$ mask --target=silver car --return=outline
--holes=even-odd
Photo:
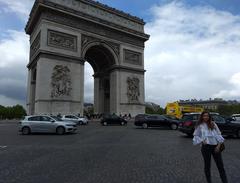
[[[77,129],[76,124],[71,122],[64,121],[61,119],[55,116],[39,115],[35,115],[37,116],[26,116],[20,123],[19,131],[23,133],[22,134],[26,135],[32,133],[56,133],[60,135],[63,135],[64,133],[75,132]]]
[[[60,118],[65,121],[69,121],[73,122],[78,125],[87,125],[88,124],[88,120],[84,117],[80,117],[73,115],[64,115]]]

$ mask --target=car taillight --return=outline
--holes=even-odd
[[[192,121],[186,121],[185,123],[184,121],[184,126],[189,126],[193,125]]]

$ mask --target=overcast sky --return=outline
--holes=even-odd
[[[176,1],[168,0],[103,0],[99,1],[124,11],[143,18],[146,22],[145,32],[151,36],[150,40],[146,44],[145,57],[146,79],[146,101],[154,102],[165,106],[166,102],[192,98],[201,99],[205,99],[219,97],[226,99],[233,99],[240,100],[240,0],[180,0]],[[0,105],[9,105],[20,104],[25,105],[27,72],[26,66],[28,62],[29,54],[29,37],[25,34],[24,29],[31,8],[34,0],[0,0]],[[85,101],[90,103],[93,99],[93,89],[92,68],[87,64],[85,76]]]

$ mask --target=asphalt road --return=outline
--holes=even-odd
[[[91,123],[87,126],[80,126],[77,133],[60,136],[52,134],[37,134],[26,136],[20,135],[16,124],[0,124],[0,183],[205,183],[205,178],[203,172],[203,164],[200,152],[200,147],[196,147],[192,145],[192,139],[186,137],[179,132],[166,129],[136,129],[132,123],[126,127],[114,126],[101,127],[99,123]],[[240,139],[231,138],[226,140],[226,150],[223,154],[225,166],[230,183],[240,183]],[[215,183],[221,182],[214,162],[212,163],[212,176]]]

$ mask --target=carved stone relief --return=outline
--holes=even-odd
[[[129,77],[127,79],[127,94],[129,103],[137,103],[139,102],[140,90],[139,86],[140,80],[138,78],[134,77],[133,78]]]
[[[133,64],[136,65],[142,65],[142,54],[138,52],[131,51],[126,49],[124,49],[124,62],[127,63]]]
[[[71,82],[70,69],[66,66],[60,65],[56,65],[53,69],[53,71],[51,79],[51,89],[52,87],[51,96],[53,98],[57,98],[61,96],[70,96],[71,94],[71,89],[72,91],[71,84],[72,84]]]
[[[48,30],[48,46],[64,49],[66,50],[77,51],[77,36],[75,36],[68,34],[55,31],[51,30]]]
[[[120,53],[120,46],[118,44],[107,41],[106,41],[96,38],[85,35],[82,35],[82,48],[83,48],[88,44],[92,42],[96,42],[95,41],[104,43],[111,47],[118,57]]]
[[[33,56],[40,47],[41,32],[40,31],[31,45],[30,50],[30,56]]]

